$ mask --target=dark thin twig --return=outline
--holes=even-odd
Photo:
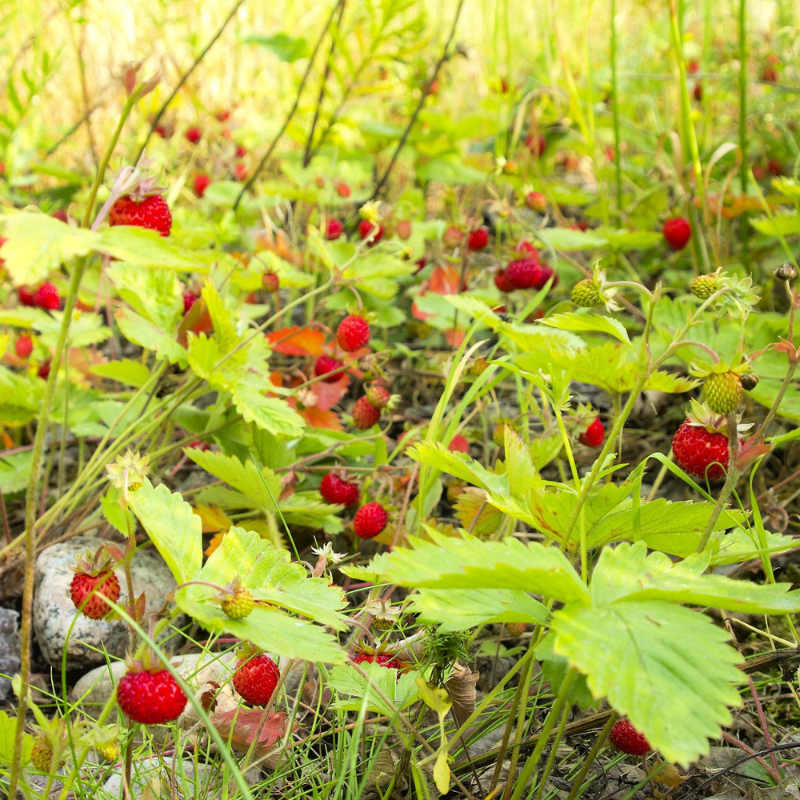
[[[243,197],[252,187],[259,174],[271,156],[297,110],[304,88],[312,69],[317,54],[326,35],[329,30],[341,0],[337,0],[309,58],[308,65],[299,85],[294,103],[282,126],[273,139],[269,147],[251,176],[242,188],[233,205],[233,211],[237,209]]]
[[[217,31],[205,47],[197,57],[187,72],[184,73],[172,92],[159,109],[152,122],[146,138],[133,161],[134,164],[138,162],[156,128],[159,124],[166,110],[195,69],[216,42],[220,37],[227,26],[245,0],[236,0],[233,7]]]
[[[0,515],[2,519],[2,525],[4,534],[7,544],[11,545],[11,535],[7,515],[5,503],[2,493],[2,488],[0,488]]]
[[[308,167],[312,159],[311,149],[314,135],[319,119],[324,98],[327,81],[329,77],[336,46],[336,40],[333,36],[320,87],[320,90],[311,127],[309,132],[303,159],[303,164],[304,168]],[[346,0],[339,0],[339,10],[337,22],[337,27],[341,27],[341,22],[345,8]]]
[[[370,200],[374,200],[382,190],[400,154],[421,111],[433,85],[445,61],[448,60],[450,47],[454,38],[457,26],[463,6],[465,0],[459,0],[451,30],[441,56],[430,78],[424,86],[420,99],[412,116],[398,143],[391,160],[383,175],[378,181]]]

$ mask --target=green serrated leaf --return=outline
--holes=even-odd
[[[153,230],[137,226],[115,226],[106,228],[97,235],[96,249],[123,262],[148,267],[160,267],[175,270],[202,274],[208,270],[208,266],[215,258],[214,254],[185,250]]]
[[[607,333],[623,343],[629,345],[631,344],[628,334],[621,322],[613,317],[596,314],[563,313],[540,319],[539,324],[562,330],[577,332],[590,332]]]
[[[9,766],[12,764],[17,720],[11,717],[4,711],[0,711],[0,763]],[[28,764],[31,758],[34,742],[33,736],[24,732],[20,765],[24,766]]]
[[[265,396],[261,390],[245,385],[240,384],[233,389],[233,398],[237,410],[243,417],[245,422],[252,423],[274,435],[292,438],[302,436],[305,426],[305,420],[282,399]]]
[[[452,452],[440,442],[426,441],[417,444],[407,450],[407,454],[410,458],[442,472],[452,475],[489,491],[503,493],[508,491],[507,478],[490,471],[464,453]]]
[[[146,366],[140,362],[127,359],[95,365],[90,370],[92,374],[138,388],[146,384],[150,377],[150,372]]]
[[[414,670],[401,674],[395,669],[388,669],[378,664],[365,662],[359,665],[368,676],[368,680],[361,676],[356,670],[349,666],[336,666],[330,672],[325,685],[340,696],[333,705],[335,709],[358,711],[364,709],[392,717],[418,700],[419,695],[416,681],[421,675]],[[387,698],[391,703],[384,702],[383,697]]]
[[[509,488],[509,492],[512,497],[520,497],[525,495],[536,478],[536,471],[529,451],[522,438],[507,424],[504,428],[505,446],[505,465]]]

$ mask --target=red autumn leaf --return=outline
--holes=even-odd
[[[323,381],[319,381],[313,384],[312,390],[317,397],[316,407],[322,411],[326,411],[330,409],[339,402],[346,395],[350,381],[348,376],[342,372],[342,377],[334,383],[327,383]]]
[[[267,337],[274,350],[279,353],[292,356],[310,356],[317,357],[322,354],[325,337],[321,331],[293,326],[271,332]]]
[[[221,544],[222,540],[226,533],[226,531],[222,531],[215,534],[212,538],[206,550],[204,551],[206,556],[209,557],[216,551]]]
[[[328,410],[324,410],[311,406],[299,412],[311,427],[339,431],[344,429],[339,415],[332,411]]]
[[[230,740],[234,749],[240,752],[247,752],[255,740],[254,756],[260,758],[285,735],[288,716],[284,713],[270,713],[265,717],[265,710],[240,708],[234,710],[217,712],[212,715],[210,721],[226,741]]]
[[[458,290],[460,275],[459,271],[455,267],[448,265],[436,265],[433,269],[430,277],[429,284],[430,290],[438,294],[446,295],[457,294]]]
[[[462,343],[466,333],[462,330],[448,329],[444,331],[445,338],[448,344],[452,347],[459,347]]]

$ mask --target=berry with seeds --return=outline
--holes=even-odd
[[[192,292],[186,292],[183,296],[183,300],[184,316],[189,313],[192,308],[199,298],[199,295]]]
[[[405,220],[401,220],[397,225],[396,231],[399,238],[405,241],[409,239],[412,233],[412,225],[410,221]]]
[[[51,365],[49,361],[41,363],[37,370],[37,376],[42,379],[47,380],[49,377],[51,369]]]
[[[343,225],[338,219],[329,219],[327,225],[325,235],[325,239],[329,241],[337,240],[343,234]]]
[[[678,251],[683,249],[687,244],[691,237],[691,227],[688,221],[682,217],[674,217],[669,219],[664,223],[663,230],[663,234],[667,243],[672,250]]]
[[[242,182],[246,181],[249,176],[248,170],[245,164],[241,163],[236,163],[234,167],[234,172],[236,179]]]
[[[360,492],[357,484],[347,481],[335,472],[332,472],[325,475],[320,484],[320,493],[325,502],[330,504],[337,505],[351,506],[358,502]]]
[[[717,273],[711,273],[697,276],[693,278],[690,284],[690,291],[696,297],[702,300],[708,299],[717,289]]]
[[[650,744],[644,735],[638,732],[628,720],[619,720],[613,727],[609,737],[612,744],[618,749],[626,754],[639,756],[644,755],[651,750]]]
[[[535,246],[530,242],[526,240],[521,240],[515,248],[515,251],[523,254],[527,258],[531,258],[539,262],[539,253]]]
[[[387,653],[381,653],[381,654],[361,652],[355,656],[352,660],[354,664],[371,663],[375,663],[388,669],[402,669],[403,665],[394,655]]]
[[[578,282],[573,288],[571,295],[571,300],[576,306],[588,308],[595,308],[603,305],[603,299],[598,284],[592,279],[585,279]]]
[[[545,195],[539,192],[533,191],[527,194],[525,198],[525,204],[530,209],[542,213],[547,210],[547,201]]]
[[[529,135],[525,140],[525,144],[532,154],[537,157],[543,155],[547,147],[547,142],[544,136],[540,135],[539,136]]]
[[[280,287],[280,280],[278,275],[273,272],[265,272],[262,277],[262,283],[265,290],[269,293],[274,293],[278,291]]]
[[[234,590],[225,594],[220,601],[220,606],[223,612],[231,619],[236,620],[246,618],[253,610],[255,606],[254,598],[249,590],[238,585]]]
[[[546,264],[539,264],[539,277],[533,288],[538,290],[543,288],[552,277],[553,280],[551,288],[554,288],[558,283],[558,277],[552,267]]]
[[[372,405],[366,396],[362,396],[355,404],[352,411],[353,422],[356,427],[363,430],[371,427],[377,423],[381,414],[381,410]]]
[[[107,570],[94,574],[77,569],[70,585],[70,596],[74,606],[90,619],[99,620],[105,618],[111,609],[106,600],[116,603],[119,599],[121,590],[119,581],[113,571]]]
[[[532,288],[539,283],[541,276],[541,270],[538,260],[534,258],[523,258],[512,262],[505,268],[505,276],[509,283],[516,289],[522,290]]]
[[[337,329],[336,338],[340,347],[347,352],[352,352],[364,347],[368,344],[370,337],[370,327],[368,323],[364,318],[353,315],[347,315],[340,323]]]
[[[32,290],[27,286],[21,286],[18,290],[18,297],[20,302],[23,306],[32,307],[35,305],[34,296],[34,290]]]
[[[494,275],[494,283],[498,290],[504,293],[509,293],[513,291],[515,287],[512,285],[507,276],[505,270],[501,270]]]
[[[31,760],[35,768],[41,772],[48,773],[51,769],[53,757],[53,748],[45,736],[37,736],[34,742],[31,754]]]
[[[344,366],[343,362],[329,356],[323,355],[316,360],[313,370],[313,374],[317,377],[322,377],[323,382],[330,383],[335,383],[339,381],[344,373],[335,371],[340,369]]]
[[[731,370],[723,373],[712,372],[706,379],[704,385],[704,392],[706,404],[716,413],[725,414],[735,410],[741,400],[742,386],[740,376]]]
[[[698,405],[697,410],[690,414],[678,429],[673,439],[672,448],[676,462],[685,472],[695,477],[712,481],[723,477],[727,468],[730,454],[725,417],[714,414],[711,410]]]
[[[371,502],[358,509],[353,521],[354,529],[357,536],[363,539],[371,539],[378,535],[386,528],[388,521],[388,514],[384,508],[377,502]]]
[[[364,240],[371,236],[369,244],[372,247],[380,241],[384,234],[384,229],[382,225],[378,223],[375,223],[367,219],[362,219],[359,225],[359,234],[361,239]]]
[[[374,384],[368,387],[366,391],[366,396],[369,402],[377,409],[383,409],[389,402],[391,398],[391,394],[382,386]]]
[[[469,454],[470,448],[469,442],[464,436],[456,435],[451,440],[448,449],[452,452],[459,452]]]
[[[484,227],[482,227],[469,233],[467,243],[468,249],[472,251],[479,251],[484,249],[488,243],[488,230]]]
[[[198,174],[194,179],[194,192],[198,197],[202,198],[206,190],[211,183],[211,180],[207,174]]]
[[[55,285],[50,282],[44,282],[34,293],[33,299],[35,307],[51,310],[58,310],[61,298],[58,290]]]
[[[276,663],[269,657],[263,653],[250,658],[241,659],[237,663],[233,678],[233,686],[246,703],[253,706],[267,706],[275,690],[280,678],[280,671]]]
[[[33,348],[33,341],[30,336],[22,335],[15,340],[15,352],[17,356],[23,359],[27,359],[31,355]]]
[[[507,622],[506,627],[509,635],[516,638],[522,635],[527,629],[527,624],[524,622]]]
[[[580,434],[578,438],[581,443],[587,446],[595,448],[602,446],[604,438],[604,427],[601,421],[598,417],[589,425],[585,431]]]
[[[168,236],[171,230],[172,220],[170,209],[163,197],[159,194],[150,194],[137,201],[130,195],[125,195],[117,199],[109,211],[109,225],[114,226],[124,225],[142,227],[158,231],[164,237]]]
[[[187,700],[186,696],[174,677],[169,671],[163,669],[154,671],[147,670],[127,672],[118,683],[116,694],[120,708],[132,721],[147,725],[163,724],[177,719],[184,710]]]
[[[453,226],[449,226],[445,231],[443,235],[443,244],[448,248],[453,249],[459,246],[463,240],[464,236],[463,232],[459,229]]]
[[[336,189],[337,193],[340,197],[345,198],[349,197],[351,193],[350,187],[344,182],[337,183]]]
[[[192,127],[187,130],[185,135],[187,140],[192,144],[196,144],[202,138],[202,134],[201,130],[197,127]]]

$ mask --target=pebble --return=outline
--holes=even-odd
[[[20,664],[21,648],[20,634],[18,628],[19,615],[17,611],[5,608],[0,608],[0,701],[5,701],[11,692],[11,678],[2,675],[13,676],[19,671]]]

